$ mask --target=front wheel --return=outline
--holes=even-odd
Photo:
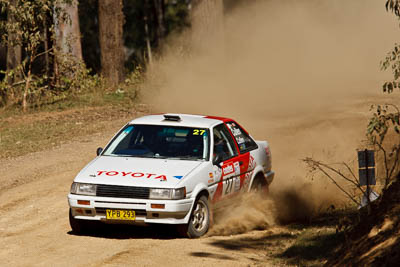
[[[73,217],[71,209],[69,211],[69,221],[72,231],[76,234],[83,234],[87,232],[90,228],[89,222],[84,220],[76,219]]]
[[[201,196],[195,203],[190,219],[188,224],[178,226],[178,230],[181,234],[190,238],[197,238],[202,236],[208,231],[210,224],[211,218],[211,214],[208,199],[206,196]]]

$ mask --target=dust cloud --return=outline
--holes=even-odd
[[[217,203],[213,207],[213,224],[207,235],[212,236],[241,234],[254,230],[262,230],[275,228],[280,225],[284,225],[292,223],[309,223],[316,219],[321,212],[327,212],[327,208],[330,209],[335,206],[331,203],[333,199],[332,195],[321,195],[316,192],[312,192],[317,188],[313,184],[307,183],[299,185],[286,186],[282,189],[273,191],[268,195],[256,193],[245,193]]]
[[[328,205],[347,202],[328,180],[322,177],[313,177],[312,181],[300,159],[310,156],[329,163],[353,160],[364,136],[365,128],[369,115],[369,105],[379,99],[382,81],[390,78],[391,74],[380,71],[380,62],[396,41],[398,34],[398,23],[395,17],[385,11],[385,0],[267,0],[246,2],[226,12],[224,19],[224,35],[220,43],[207,51],[193,49],[188,51],[185,45],[191,33],[178,37],[170,43],[164,55],[155,63],[149,74],[147,89],[143,93],[143,101],[152,105],[154,112],[189,113],[232,117],[248,129],[255,139],[269,141],[272,149],[273,165],[276,175],[270,189],[275,199],[273,204],[276,210],[287,210],[286,215],[281,214],[281,219],[291,221],[285,216],[299,209],[311,215]],[[271,216],[254,206],[252,202],[246,201],[259,216],[250,220],[257,225],[276,222],[278,215]],[[247,225],[249,216],[244,213],[241,226],[247,229],[254,227]],[[298,205],[300,197],[307,205],[300,209]],[[264,207],[272,207],[268,201]],[[220,231],[217,224],[214,231]]]
[[[263,230],[277,224],[276,212],[274,202],[271,198],[254,193],[248,193],[246,194],[241,194],[233,198],[216,203],[213,209],[214,219],[214,223],[208,233],[207,236],[240,234],[253,230]]]

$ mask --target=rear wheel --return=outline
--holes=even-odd
[[[178,230],[181,235],[186,236],[190,238],[197,238],[202,236],[208,231],[210,224],[211,218],[211,214],[208,199],[206,196],[201,196],[195,203],[190,219],[188,224],[178,226]]]
[[[268,185],[264,178],[264,177],[257,175],[254,179],[254,181],[251,188],[251,192],[263,194],[264,193],[268,193]]]

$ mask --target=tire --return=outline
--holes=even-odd
[[[207,196],[201,196],[195,203],[193,209],[190,219],[188,224],[178,226],[178,232],[183,236],[191,238],[198,238],[206,234],[210,226],[212,217],[208,200]]]
[[[90,228],[89,224],[90,222],[84,220],[76,219],[73,217],[71,209],[69,211],[69,222],[73,233],[78,234],[82,234],[87,232]]]
[[[256,193],[263,194],[268,193],[268,185],[264,178],[265,177],[257,176],[256,176],[253,183],[250,191],[254,193]]]

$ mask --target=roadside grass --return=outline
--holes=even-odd
[[[121,107],[128,108],[134,105],[138,102],[137,97],[137,91],[120,91],[106,92],[97,88],[90,92],[86,92],[78,94],[72,94],[60,100],[49,103],[44,104],[35,107],[35,110],[46,111],[64,110],[74,108],[92,107],[109,106],[117,106]]]
[[[88,93],[77,96],[71,96],[61,101],[56,102],[38,107],[32,108],[28,112],[24,113],[18,108],[9,108],[5,110],[0,110],[0,159],[16,157],[30,153],[48,149],[72,141],[81,139],[86,136],[99,132],[112,124],[116,126],[121,125],[134,116],[138,112],[146,113],[148,108],[144,105],[138,104],[138,101],[119,93]]]
[[[346,232],[347,222],[357,220],[359,212],[356,206],[347,206],[341,209],[331,210],[319,215],[307,224],[301,223],[294,223],[286,226],[287,228],[296,232],[296,240],[289,246],[285,250],[275,254],[275,257],[285,261],[288,265],[307,266],[321,266],[330,258],[335,250],[346,241],[345,231]]]
[[[296,241],[288,248],[283,252],[277,255],[278,258],[285,260],[287,264],[301,266],[320,266],[325,263],[326,260],[341,243],[344,242],[344,234],[340,232],[336,233],[336,228],[328,228],[312,227],[306,229],[297,235]]]
[[[324,265],[338,247],[346,241],[345,233],[341,231],[336,231],[338,225],[342,218],[357,217],[357,210],[353,208],[345,208],[345,209],[330,211],[320,215],[307,223],[292,223],[287,225],[273,226],[261,234],[257,234],[253,236],[238,236],[237,238],[226,240],[216,240],[211,242],[211,245],[227,250],[238,251],[246,251],[249,255],[253,254],[262,256],[266,262],[271,262],[275,265],[280,266],[320,266]]]

